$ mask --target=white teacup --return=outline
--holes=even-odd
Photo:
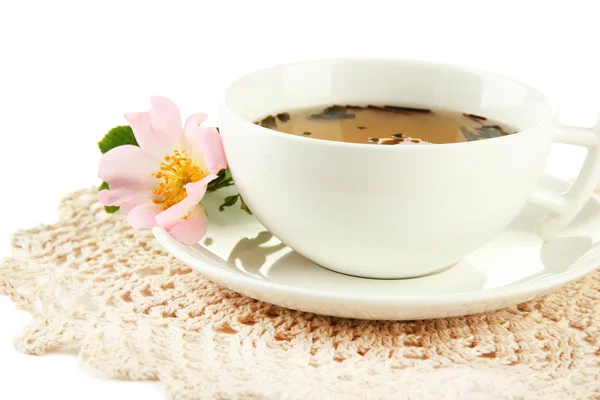
[[[543,239],[551,239],[567,225],[581,209],[600,180],[600,123],[593,129],[558,126],[556,106],[537,89],[507,77],[470,68],[418,61],[379,59],[342,59],[303,62],[269,68],[242,77],[229,86],[220,104],[220,124],[226,155],[238,189],[255,216],[274,234],[293,249],[323,267],[350,275],[375,278],[405,278],[425,275],[452,265],[489,241],[503,230],[527,203],[545,208],[550,212],[538,228]],[[252,123],[266,115],[303,107],[357,103],[394,104],[426,108],[445,108],[484,116],[518,128],[520,132],[509,136],[464,143],[411,146],[379,146],[312,139],[273,131]],[[564,196],[535,188],[553,141],[589,147],[588,157],[578,179]]]

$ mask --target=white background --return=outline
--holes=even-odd
[[[184,115],[198,111],[208,112],[215,125],[215,97],[228,80],[253,69],[299,59],[347,56],[376,56],[423,59],[474,66],[510,75],[553,92],[561,101],[563,122],[591,126],[600,107],[599,12],[592,1],[420,1],[256,1],[75,1],[22,1],[0,1],[0,126],[3,143],[0,147],[0,257],[9,255],[8,237],[13,230],[56,220],[56,205],[63,193],[97,183],[96,166],[99,155],[95,144],[109,128],[124,123],[122,112],[147,110],[147,95],[170,96],[181,107]],[[4,298],[0,298],[0,397],[4,399],[35,399],[39,398],[86,399],[165,398],[158,384],[105,381],[81,366],[74,355],[25,356],[13,350],[12,339],[29,319]],[[576,174],[583,151],[562,146],[551,158],[550,172],[566,179]]]

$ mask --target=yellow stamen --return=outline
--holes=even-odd
[[[180,150],[175,150],[172,155],[164,157],[164,161],[160,165],[160,171],[152,174],[151,177],[162,180],[153,191],[154,197],[153,202],[162,206],[162,209],[165,210],[185,199],[187,195],[184,186],[190,183],[201,181],[205,176],[199,167],[195,165],[184,149]]]

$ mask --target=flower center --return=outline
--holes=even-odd
[[[181,150],[176,150],[169,156],[165,156],[163,162],[161,162],[159,172],[154,173],[150,176],[160,180],[159,185],[153,190],[154,198],[153,203],[162,205],[163,211],[185,199],[187,195],[184,186],[190,183],[199,181],[205,177],[199,166],[195,165],[184,149]]]

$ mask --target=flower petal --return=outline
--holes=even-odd
[[[183,131],[181,123],[181,115],[178,107],[169,99],[162,97],[151,97],[150,101],[152,105],[152,109],[148,112],[127,113],[123,115],[130,125],[139,144],[145,150],[159,158],[171,153],[173,149],[180,148],[183,143]]]
[[[227,168],[227,163],[221,137],[216,128],[202,128],[201,123],[205,121],[207,117],[205,113],[198,113],[190,116],[186,122],[184,133],[186,138],[191,144],[199,149],[202,154],[202,158],[211,174],[216,174],[221,170]]]
[[[206,234],[208,222],[207,216],[202,206],[198,204],[187,219],[181,221],[172,226],[168,231],[173,238],[184,244],[189,245],[196,243],[202,239]]]
[[[176,147],[177,143],[172,143],[168,136],[163,135],[154,131],[150,124],[150,112],[138,112],[134,113],[127,113],[123,115],[131,127],[138,143],[141,148],[157,158],[162,158],[163,154]]]
[[[136,207],[140,205],[139,204],[124,202],[124,203],[120,205],[120,212],[125,215],[128,215],[131,210]]]
[[[108,183],[110,188],[114,190],[120,187],[134,185],[139,189],[144,189],[151,190],[154,178],[151,178],[151,174],[159,170],[159,165],[155,158],[141,148],[133,145],[124,145],[112,149],[103,155],[100,160],[98,172],[98,176],[103,180]]]
[[[217,178],[217,175],[210,175],[199,181],[194,183],[190,183],[185,186],[187,197],[156,216],[156,220],[159,226],[165,229],[169,229],[190,214],[190,210],[194,209],[206,192],[208,183]]]
[[[197,113],[189,116],[186,122],[185,129],[183,130],[187,130],[188,126],[199,126],[204,122],[207,120],[208,116],[206,113]]]
[[[164,97],[153,96],[149,98],[152,105],[152,109],[149,113],[149,118],[150,124],[155,132],[169,137],[173,140],[182,141],[183,133],[181,114],[179,109],[171,100]]]
[[[133,227],[139,229],[149,229],[157,226],[156,218],[155,217],[161,212],[162,208],[158,205],[151,203],[147,203],[135,207],[130,210],[127,216],[128,223]]]

